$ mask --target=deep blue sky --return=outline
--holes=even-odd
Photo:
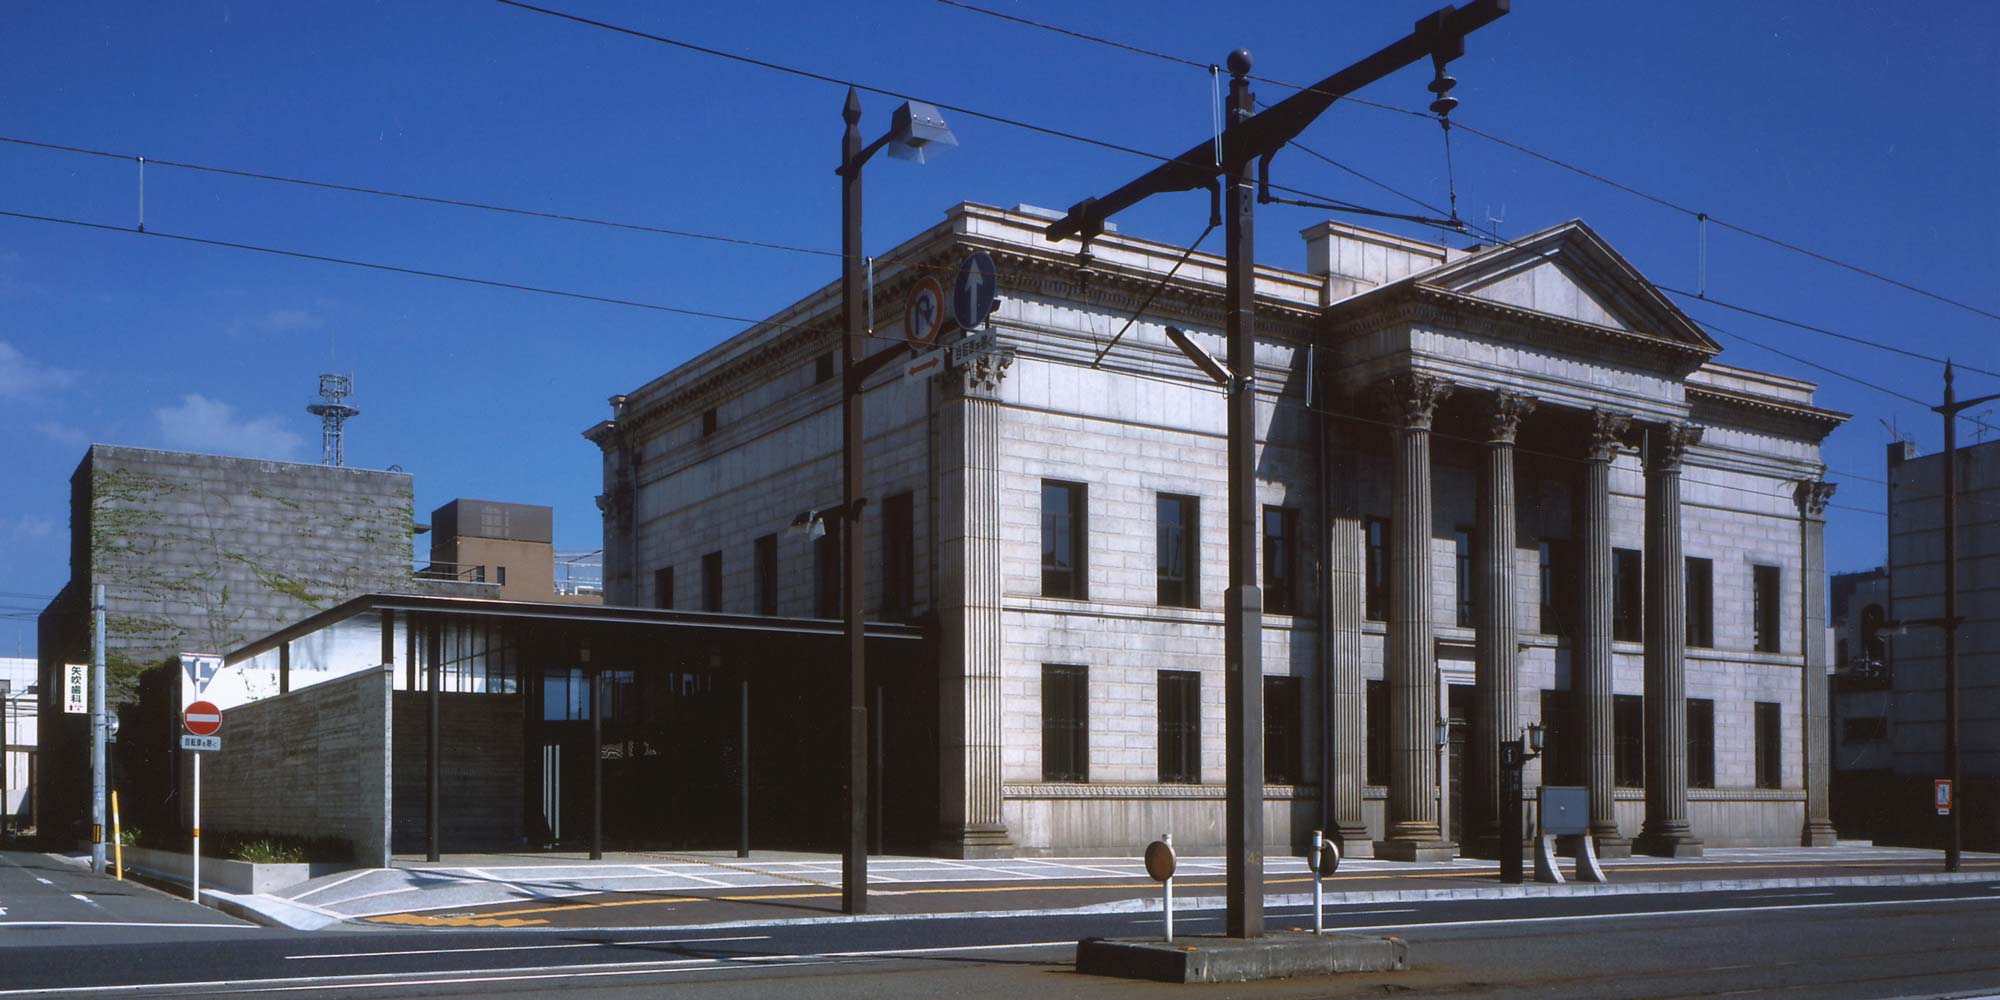
[[[842,89],[486,3],[78,3],[12,5],[0,18],[0,135],[816,247],[837,245],[836,157]],[[728,324],[0,217],[0,592],[51,595],[67,577],[67,478],[90,441],[315,460],[318,426],[302,409],[327,368],[353,372],[361,414],[347,436],[349,464],[414,472],[420,516],[455,495],[553,504],[559,547],[597,546],[598,455],[577,433],[605,415],[605,396],[632,389],[738,329]],[[1997,312],[1994,166],[2000,7],[1982,3],[1595,3],[1517,0],[1514,13],[1472,38],[1458,64],[1460,120],[1677,202]],[[867,4],[548,1],[586,16],[1161,153],[1178,152],[1208,128],[1206,73],[919,0]],[[757,317],[835,277],[833,259],[468,212],[148,167],[144,212],[148,228]],[[1437,2],[1219,4],[986,0],[1008,12],[1208,62],[1247,46],[1260,76],[1310,82],[1399,36]],[[958,114],[959,151],[922,168],[881,160],[869,171],[868,250],[884,250],[962,200],[1061,207],[1134,177],[1148,161]],[[1999,370],[1998,323],[1728,233],[1710,230],[1708,288],[1712,297]],[[1503,214],[1505,236],[1580,216],[1659,284],[1695,285],[1696,224],[1687,217],[1461,133],[1454,146],[1462,214]],[[1821,404],[1856,414],[1825,451],[1841,490],[1830,523],[1828,566],[1861,569],[1881,561],[1883,528],[1880,479],[1885,418],[1932,451],[1940,429],[1923,408],[1719,335],[1726,362],[1815,379]],[[0,144],[0,209],[131,226],[138,210],[135,164]],[[1438,128],[1404,116],[1344,105],[1303,135],[1305,144],[1433,203],[1446,188]],[[1877,385],[1929,399],[1939,390],[1936,367],[1695,304],[1688,312]],[[1207,206],[1200,195],[1158,199],[1118,219],[1124,231],[1182,243],[1200,233]],[[1277,160],[1279,182],[1384,208],[1408,206],[1300,153]],[[1301,267],[1298,231],[1324,215],[1274,206],[1259,212],[1260,259]],[[1410,68],[1361,95],[1408,109],[1427,104],[1428,69]],[[32,624],[0,613],[0,655],[33,655]],[[864,128],[879,133],[896,101],[867,97]],[[2000,391],[2000,380],[1970,375],[1963,394]]]

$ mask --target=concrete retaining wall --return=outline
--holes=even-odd
[[[371,670],[223,711],[222,749],[203,760],[202,825],[210,836],[224,832],[340,837],[352,842],[358,866],[387,866],[389,859],[389,719],[392,676],[386,670]],[[191,788],[192,766],[183,764],[182,789]]]

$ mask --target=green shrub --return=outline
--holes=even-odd
[[[306,859],[306,852],[302,846],[270,838],[258,838],[238,842],[228,854],[229,859],[255,863],[303,863]]]

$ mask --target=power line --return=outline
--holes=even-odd
[[[1940,365],[1946,364],[1948,359],[1798,321],[1788,319],[1748,307],[1737,305],[1708,296],[1663,285],[1654,284],[1659,290],[1690,300],[1711,304],[1721,308],[1849,342]],[[1971,372],[2000,378],[2000,373],[1957,362],[1951,362],[1960,368]]]
[[[1999,313],[1955,299],[1874,270],[1807,248],[1802,245],[1730,222],[1616,180],[1612,178],[1454,119],[1452,125],[1473,135],[1654,204],[1780,248],[1931,299],[1989,319],[2000,320]],[[956,0],[938,0],[945,5],[1206,71],[1208,64],[995,11]],[[1338,94],[1338,99],[1374,109],[1430,121],[1430,116],[1413,110]],[[1266,77],[1252,75],[1251,79],[1296,91],[1307,91],[1315,88]]]

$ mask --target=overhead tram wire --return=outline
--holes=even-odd
[[[1453,126],[1483,139],[1648,202],[1759,241],[1989,319],[2000,320],[2000,314],[1780,238],[1730,222],[1616,180],[1596,172],[1454,119]],[[1166,53],[996,11],[957,0],[937,0],[945,5],[1206,71],[1208,64]],[[1415,110],[1340,94],[1338,100],[1430,122],[1430,116]],[[1254,74],[1250,79],[1302,93],[1314,88]]]
[[[1660,290],[1689,300],[1710,304],[1724,309],[1826,336],[1890,352],[1914,359],[1941,365],[1946,363],[1947,359],[1782,317],[1751,308],[1734,304],[1705,295],[1656,284]],[[1976,367],[1962,362],[1952,361],[1956,368],[2000,379],[2000,373]]]

